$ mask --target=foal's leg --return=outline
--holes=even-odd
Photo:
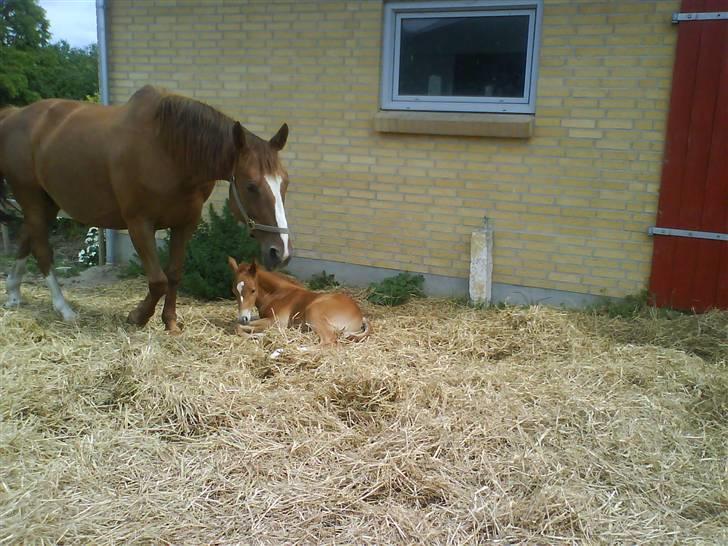
[[[275,322],[275,318],[263,318],[256,320],[252,321],[245,325],[239,324],[236,327],[237,331],[246,333],[250,334],[259,333],[264,331],[272,326]]]
[[[143,327],[154,313],[156,305],[161,297],[166,293],[168,284],[166,276],[161,268],[156,247],[155,232],[153,227],[147,220],[132,220],[127,222],[130,237],[143,265],[148,282],[149,291],[145,299],[141,302],[128,314],[127,322]]]
[[[172,334],[180,332],[177,322],[176,306],[177,290],[178,286],[183,274],[184,261],[185,255],[185,248],[196,227],[196,223],[171,229],[169,263],[166,270],[166,274],[168,283],[164,306],[162,314],[162,319],[165,324],[166,329]]]
[[[28,256],[31,250],[30,239],[28,232],[24,224],[20,234],[18,250],[16,254],[16,261],[6,280],[6,288],[8,296],[7,300],[4,306],[8,308],[19,306],[22,300],[21,296],[20,287],[25,271]]]
[[[333,327],[324,319],[319,319],[308,325],[316,332],[320,339],[319,347],[321,348],[336,345],[337,341],[337,334]]]

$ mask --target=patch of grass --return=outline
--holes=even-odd
[[[407,302],[413,297],[424,297],[423,287],[424,283],[424,276],[405,272],[392,277],[387,278],[380,282],[370,284],[370,293],[367,297],[368,301],[379,305],[396,306]]]
[[[320,290],[325,290],[335,288],[341,284],[335,280],[335,274],[327,274],[325,270],[319,274],[314,274],[308,282],[308,288],[315,291]]]
[[[657,308],[650,301],[650,295],[647,290],[643,290],[636,294],[628,295],[622,298],[617,299],[611,298],[606,298],[593,305],[588,308],[594,312],[614,318],[633,319],[642,316],[650,316],[654,318],[677,318],[687,313],[678,310],[667,308]]]

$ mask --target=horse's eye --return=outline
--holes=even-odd
[[[258,187],[252,182],[250,182],[247,184],[247,188],[246,188],[248,192],[254,194],[258,193]]]

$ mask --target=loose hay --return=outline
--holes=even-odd
[[[363,305],[376,328],[370,340],[321,353],[298,350],[316,343],[314,336],[296,331],[272,331],[258,340],[232,336],[232,304],[181,301],[180,310],[186,326],[181,338],[164,335],[158,316],[142,331],[125,325],[123,317],[144,291],[141,281],[128,281],[104,288],[68,291],[82,318],[76,327],[54,320],[44,287],[25,287],[26,306],[16,311],[0,311],[0,465],[0,543],[281,543],[568,543],[719,543],[728,541],[727,424],[728,398],[728,313],[669,320],[646,316],[630,321],[540,307],[474,310],[445,301],[421,300],[393,310]]]

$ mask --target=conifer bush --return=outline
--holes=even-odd
[[[202,219],[186,248],[185,263],[185,271],[179,289],[180,293],[207,300],[233,297],[230,288],[231,276],[227,260],[227,256],[232,256],[239,262],[250,262],[254,257],[260,261],[260,246],[249,234],[247,227],[238,223],[230,211],[227,199],[223,206],[221,213],[217,213],[212,205],[209,206],[209,217]],[[143,269],[136,258],[127,267],[123,275],[143,274]],[[166,266],[169,258],[168,241],[160,250],[160,259]]]

